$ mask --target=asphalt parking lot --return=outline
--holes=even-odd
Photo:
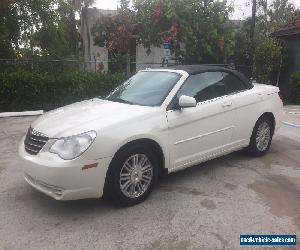
[[[58,202],[38,192],[25,183],[17,155],[18,144],[29,125],[37,117],[27,117],[23,118],[0,118],[0,249],[193,249],[241,249],[239,242],[239,234],[297,234],[299,243],[300,235],[300,128],[284,125],[275,137],[269,153],[264,158],[252,158],[239,153],[235,153],[168,176],[159,182],[149,199],[139,205],[128,208],[118,208],[103,200],[86,200],[67,202]],[[300,125],[300,107],[288,105],[285,109],[284,121]]]

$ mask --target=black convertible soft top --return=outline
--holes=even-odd
[[[172,66],[168,67],[168,69],[181,70],[186,71],[189,75],[193,75],[201,73],[210,71],[214,72],[215,71],[219,71],[231,73],[235,75],[246,84],[250,88],[254,87],[253,86],[253,84],[241,73],[235,70],[234,70],[224,67],[212,65],[178,65],[176,66]]]

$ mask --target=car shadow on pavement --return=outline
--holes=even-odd
[[[199,164],[175,173],[170,174],[160,179],[154,189],[156,196],[162,196],[167,191],[175,188],[180,193],[199,195],[203,193],[194,189],[189,189],[182,186],[188,186],[191,179],[205,180],[206,178],[210,179],[214,179],[214,177],[221,168],[228,167],[232,167],[231,163],[232,161],[245,160],[250,158],[239,152],[237,152]],[[87,199],[72,201],[58,201],[38,191],[31,187],[26,187],[27,205],[37,208],[47,213],[66,214],[74,214],[80,215],[97,213],[98,214],[102,212],[115,210],[116,211],[127,208],[115,205],[105,198],[97,199]],[[148,199],[141,205],[146,207]],[[135,206],[136,208],[142,204]],[[31,205],[28,204],[30,200]]]

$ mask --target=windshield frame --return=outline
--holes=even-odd
[[[123,82],[117,86],[117,87],[104,97],[98,97],[101,99],[113,102],[117,102],[124,103],[130,105],[134,105],[148,107],[160,107],[164,106],[167,107],[166,101],[168,101],[168,102],[173,99],[171,98],[172,99],[169,98],[170,94],[174,92],[173,90],[177,87],[180,82],[180,87],[185,80],[188,76],[188,73],[184,71],[180,70],[162,69],[146,69],[144,70],[140,70],[137,72],[135,73],[137,74],[141,72],[163,72],[176,73],[178,76],[178,78],[176,82],[170,88],[167,92],[165,96],[164,95],[160,103],[155,105],[147,105],[135,103],[131,103],[125,100],[123,101],[125,102],[119,101],[109,100],[108,97],[110,95],[115,91],[116,91],[118,87],[122,85],[122,84],[126,82]],[[127,79],[128,80],[131,78]]]

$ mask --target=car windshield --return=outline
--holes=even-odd
[[[126,103],[135,105],[150,106],[160,106],[168,94],[180,78],[180,75],[176,73],[164,71],[141,71],[136,74],[129,79],[125,82],[120,85],[104,99],[108,100],[118,102]]]

